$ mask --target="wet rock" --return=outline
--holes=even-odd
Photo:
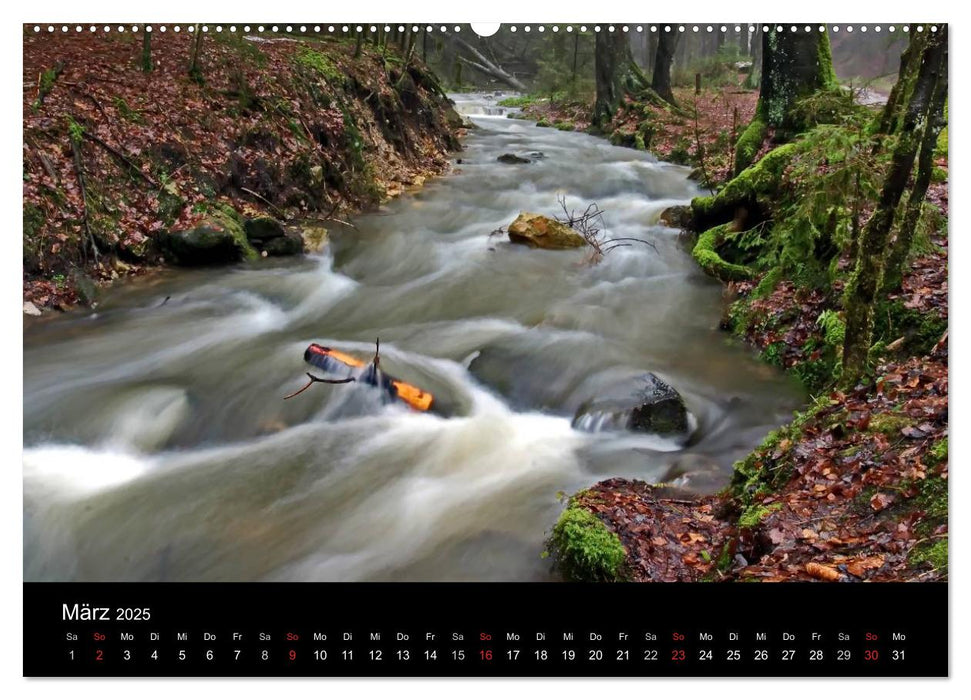
[[[262,251],[269,256],[283,256],[298,255],[304,253],[304,241],[303,237],[299,232],[291,231],[286,231],[282,237],[275,238],[265,241],[262,247]]]
[[[595,431],[606,429],[623,429],[666,436],[688,438],[690,430],[689,414],[682,398],[675,389],[652,373],[647,373],[626,384],[627,389],[617,391],[615,395],[595,398],[581,405],[574,418],[573,426],[580,429]]]
[[[313,253],[320,252],[327,246],[329,239],[328,229],[322,226],[309,224],[304,224],[301,228],[301,234],[303,241],[303,247],[306,252]]]
[[[95,306],[99,295],[99,289],[95,281],[85,273],[76,269],[71,274],[71,280],[76,290],[82,304],[89,306]]]
[[[686,433],[689,429],[687,409],[681,396],[676,390],[652,373],[648,373],[643,376],[643,385],[637,394],[639,404],[632,412],[627,426],[632,430],[655,433],[664,435]]]
[[[673,228],[690,229],[692,221],[692,212],[689,206],[680,205],[670,207],[661,212],[659,219],[660,224]]]
[[[524,164],[532,162],[529,158],[511,153],[501,154],[497,159],[498,162],[509,164]]]
[[[586,245],[585,239],[577,232],[565,224],[537,213],[523,212],[517,218],[508,228],[508,235],[511,242],[537,248],[550,249],[565,249],[582,247]]]
[[[283,223],[274,218],[264,216],[247,219],[244,224],[244,229],[248,240],[252,242],[257,241],[264,241],[282,237],[287,233]]]
[[[208,220],[193,228],[182,230],[173,230],[159,239],[160,247],[167,258],[176,264],[184,266],[195,266],[235,262],[246,259],[255,259],[258,255],[247,239],[241,218],[235,211],[228,207],[221,207],[214,211]]]
[[[34,316],[40,316],[42,312],[33,302],[27,301],[23,305],[23,313],[27,315]]]

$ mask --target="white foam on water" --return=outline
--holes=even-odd
[[[70,500],[115,487],[138,478],[151,470],[152,459],[121,450],[108,448],[96,449],[73,445],[43,445],[25,449],[23,455],[24,497],[52,498],[56,500]]]

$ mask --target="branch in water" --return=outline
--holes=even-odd
[[[318,377],[308,372],[307,375],[310,379],[310,381],[300,389],[293,393],[284,397],[285,400],[292,398],[302,393],[315,383],[340,384],[350,383],[357,380],[353,377],[338,380],[326,379]]]

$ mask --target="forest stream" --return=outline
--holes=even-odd
[[[718,330],[722,286],[704,275],[678,241],[678,231],[656,223],[662,210],[701,194],[685,167],[659,162],[647,152],[612,146],[602,139],[507,118],[492,95],[458,95],[456,108],[475,122],[453,171],[331,233],[331,244],[323,254],[220,268],[169,270],[115,284],[96,307],[29,324],[24,329],[24,580],[538,581],[554,577],[543,544],[568,494],[610,476],[671,483],[705,494],[727,485],[733,464],[805,402],[800,386]],[[697,424],[688,447],[650,434],[573,429],[573,416],[584,402],[648,372],[656,373],[680,392]],[[534,250],[488,234],[526,211],[559,214],[558,194],[575,210],[598,203],[610,237],[634,237],[653,243],[614,249],[598,264],[589,264],[587,252]],[[316,385],[291,400],[282,400],[305,382],[304,349],[314,341],[369,360],[378,336],[383,370],[435,394],[436,410],[420,414],[401,404],[383,405],[374,389],[358,384]],[[533,162],[513,165],[496,162],[503,153],[542,152]]]

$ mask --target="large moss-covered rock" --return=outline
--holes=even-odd
[[[523,244],[538,248],[549,249],[565,249],[582,247],[586,245],[585,239],[577,232],[565,224],[537,213],[522,212],[509,227],[508,232],[509,239],[512,243]]]
[[[581,506],[572,502],[560,516],[547,543],[557,569],[566,580],[580,582],[615,582],[626,579],[624,568],[627,554],[617,534],[613,532],[595,515]]]
[[[250,242],[257,241],[265,241],[283,237],[286,233],[286,229],[283,223],[274,218],[265,216],[249,218],[245,221],[244,228],[247,238]]]
[[[287,231],[283,236],[273,238],[264,242],[262,248],[266,255],[271,256],[281,256],[298,255],[304,253],[304,240],[300,233],[293,231]]]
[[[193,266],[226,263],[258,258],[258,254],[249,242],[245,233],[242,220],[238,213],[230,207],[218,204],[213,206],[206,221],[191,229],[171,231],[160,238],[160,247],[167,258],[176,264],[186,266]]]

